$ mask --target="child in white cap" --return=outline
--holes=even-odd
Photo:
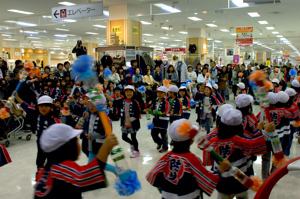
[[[237,84],[237,92],[235,98],[240,94],[247,94],[246,91],[246,87],[244,83],[241,82]]]
[[[239,168],[243,172],[248,176],[254,175],[251,155],[258,155],[266,153],[266,141],[265,141],[268,137],[268,133],[274,129],[274,124],[268,124],[265,129],[266,133],[264,135],[260,132],[251,138],[245,136],[244,131],[242,124],[243,121],[242,114],[239,110],[229,108],[222,113],[221,120],[219,126],[217,135],[209,140],[209,143],[204,146],[198,145],[199,148],[206,149],[209,147],[213,148],[214,150],[224,158],[226,158],[231,162],[232,166]],[[229,171],[225,171],[222,175],[222,180],[218,184],[216,188],[218,191],[218,198],[222,199],[235,197],[241,199],[248,199],[248,189],[232,176]],[[219,164],[216,160],[211,170],[216,171],[218,168]]]
[[[161,153],[168,151],[168,140],[167,131],[169,123],[170,106],[168,101],[166,98],[167,92],[168,94],[168,90],[165,86],[160,86],[156,91],[157,95],[157,99],[154,101],[151,107],[149,107],[149,114],[153,114],[154,116],[153,121],[154,127],[151,131],[151,135],[153,139],[153,141],[157,144],[157,148],[156,149]]]
[[[199,158],[190,152],[190,146],[193,142],[193,139],[198,132],[198,126],[192,125],[187,119],[179,119],[172,123],[169,130],[169,135],[174,142],[174,147],[172,151],[163,156],[146,176],[147,181],[153,186],[159,189],[162,195],[162,198],[174,198],[197,199],[202,198],[202,192],[203,192],[210,196],[215,188],[220,179],[223,172],[230,168],[230,162],[224,158],[224,162],[219,162],[220,166],[216,169],[214,173],[207,171]]]
[[[188,119],[190,118],[191,110],[190,99],[187,92],[187,88],[185,86],[181,86],[179,89],[179,98],[182,104],[182,113],[181,118]]]
[[[137,133],[137,132],[140,128],[140,119],[141,117],[140,112],[141,112],[139,103],[134,99],[135,90],[133,86],[129,85],[124,88],[125,96],[125,98],[118,100],[118,101],[115,105],[117,108],[120,114],[121,123],[122,139],[126,142],[130,144],[130,148],[132,153],[130,157],[135,158],[139,156],[140,152],[138,146],[138,141],[136,137]],[[131,139],[127,137],[129,133],[131,135]]]
[[[35,128],[35,133],[37,137],[37,155],[36,162],[37,168],[41,168],[45,166],[46,156],[42,149],[41,149],[39,141],[41,135],[42,135],[43,131],[53,124],[57,123],[61,123],[61,121],[57,118],[53,116],[53,99],[49,96],[45,95],[39,98],[37,104],[37,108],[33,106],[28,104],[21,99],[15,91],[14,93],[16,94],[15,98],[17,101],[25,111],[27,113],[27,117],[31,118],[36,121]]]
[[[39,140],[41,149],[45,152],[47,159],[47,163],[44,168],[39,168],[37,175],[35,189],[35,199],[46,198],[64,199],[67,198],[82,199],[82,192],[83,192],[106,187],[107,185],[104,169],[106,165],[107,158],[111,150],[118,142],[114,134],[107,136],[96,156],[88,165],[80,166],[75,162],[78,158],[80,153],[80,145],[77,137],[82,133],[82,130],[76,130],[69,126],[64,124],[54,124],[44,131]]]
[[[278,79],[273,79],[272,82],[274,89],[273,88],[272,92],[277,93],[280,91],[279,83],[280,83]]]
[[[168,92],[169,97],[166,99],[169,101],[170,107],[170,124],[174,121],[179,119],[181,118],[182,110],[182,104],[180,100],[177,96],[179,90],[177,86],[173,85],[169,87]]]

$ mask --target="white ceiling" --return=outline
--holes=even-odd
[[[235,7],[233,3],[228,4],[227,0],[181,0],[174,4],[175,1],[130,0],[104,0],[104,10],[108,11],[108,7],[112,5],[129,4],[129,18],[136,20],[151,22],[151,25],[143,25],[143,33],[151,34],[155,36],[143,36],[143,40],[154,42],[145,44],[158,46],[164,43],[164,47],[177,45],[179,47],[184,46],[184,42],[188,35],[177,33],[180,31],[187,31],[192,28],[204,28],[206,32],[206,36],[215,40],[236,39],[230,34],[235,32],[235,28],[239,26],[249,26],[254,27],[254,40],[276,50],[293,50],[289,46],[283,43],[272,31],[277,31],[298,49],[300,49],[300,29],[298,15],[300,4],[300,0],[281,0],[281,3],[275,4],[250,5],[250,7],[240,8]],[[16,0],[7,0],[1,3],[0,22],[0,33],[12,35],[9,37],[2,37],[15,39],[19,42],[4,41],[4,46],[8,47],[21,44],[19,45],[25,48],[32,48],[32,41],[36,40],[26,38],[31,35],[23,32],[26,31],[40,31],[39,34],[31,34],[41,38],[44,49],[55,48],[61,47],[64,51],[75,46],[77,39],[82,39],[84,43],[89,41],[89,36],[84,32],[97,32],[97,43],[105,45],[106,29],[93,27],[93,25],[104,25],[108,17],[104,16],[80,19],[73,23],[54,22],[50,19],[42,16],[50,16],[52,7],[58,7],[61,0],[28,0],[24,1]],[[169,5],[181,10],[181,13],[171,14],[151,4],[159,2]],[[19,21],[37,24],[35,27],[22,27],[5,21]],[[8,12],[9,9],[16,9],[35,13],[33,15],[26,15]],[[53,39],[63,39],[54,37],[54,34],[70,34],[75,36],[70,36],[62,41],[56,41]],[[247,13],[250,12],[258,12],[261,16],[253,19]],[[70,0],[70,2],[78,4],[89,2],[82,0]],[[193,21],[187,18],[194,16],[202,19],[202,21]],[[218,28],[210,28],[205,25],[211,23],[218,25]],[[164,30],[160,28],[162,26],[172,26],[173,30]],[[268,21],[268,25],[262,25],[257,22],[265,20]],[[254,44],[254,49],[261,50],[265,48]],[[56,28],[69,29],[69,32],[56,30]],[[216,46],[222,49],[223,43],[217,43]],[[275,30],[266,30],[270,26],[274,26]],[[231,32],[221,32],[220,29],[227,29]],[[167,37],[170,39],[162,39],[159,37]],[[208,45],[211,46],[212,41],[208,41]],[[180,43],[173,40],[182,40]],[[214,49],[221,51],[221,49]]]

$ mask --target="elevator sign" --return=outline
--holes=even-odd
[[[253,27],[237,27],[236,30],[236,45],[240,47],[252,46],[253,44]]]
[[[84,4],[79,4],[71,6],[67,6],[59,7],[52,8],[52,20],[62,20],[80,18],[98,16],[102,16],[103,14],[103,2],[101,1],[97,2]]]

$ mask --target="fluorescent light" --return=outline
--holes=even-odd
[[[173,40],[179,42],[183,40]]]
[[[152,24],[152,23],[144,21],[139,21],[144,25],[148,25]]]
[[[213,24],[206,24],[206,26],[213,27],[219,27],[217,25]]]
[[[71,19],[66,19],[62,20],[64,22],[68,22],[72,23],[73,22],[77,22],[77,20]]]
[[[13,36],[11,35],[5,34],[2,34],[2,36],[7,37]]]
[[[71,34],[67,34],[67,36],[77,36],[72,34]]]
[[[167,27],[161,27],[161,29],[168,30],[173,30],[173,28]]]
[[[47,18],[51,19],[52,17],[53,16],[48,16],[44,15],[43,18]]]
[[[273,31],[272,34],[279,34],[279,32],[277,31]]]
[[[63,43],[53,43],[56,45],[63,45]]]
[[[4,22],[10,23],[14,23],[19,25],[28,26],[37,26],[37,24],[30,23],[17,21],[6,21]]]
[[[55,48],[60,48],[62,46],[52,46]]]
[[[32,34],[40,34],[38,32],[32,31],[23,31],[23,33]]]
[[[251,17],[260,17],[260,15],[256,12],[251,12],[247,14]]]
[[[144,41],[144,42],[149,43],[153,43],[153,41],[146,41],[148,40]]]
[[[278,35],[275,37],[280,37],[278,38],[284,37],[282,35]]]
[[[146,33],[141,35],[148,36],[154,36],[152,34],[148,34]]]
[[[31,44],[34,46],[43,46],[43,44],[35,43]]]
[[[207,38],[208,41],[214,40],[211,38]]]
[[[231,33],[232,36],[236,36],[236,33]]]
[[[258,23],[263,24],[268,24],[268,22],[266,21],[258,21]]]
[[[250,5],[248,3],[244,3],[243,0],[231,0],[233,4],[234,4],[238,7],[247,7]]]
[[[6,11],[17,13],[29,15],[33,14],[35,13],[24,11],[13,9],[8,10]]]
[[[97,35],[100,33],[89,32],[85,32],[86,34]]]
[[[65,2],[58,2],[58,4],[68,6],[77,5],[74,3],[70,3],[72,2],[63,1]]]
[[[195,21],[200,21],[203,20],[197,17],[188,17],[188,19]]]
[[[229,32],[229,30],[225,29],[220,29],[220,31],[225,32]]]
[[[180,34],[188,34],[188,32],[183,31],[179,31]]]
[[[152,4],[154,5],[161,8],[162,9],[167,11],[171,13],[176,13],[181,12],[181,10],[174,8],[165,4],[159,3],[157,4]]]
[[[68,29],[55,28],[56,30],[65,31],[71,31]]]
[[[173,47],[177,46],[179,45],[169,45]]]
[[[105,28],[107,27],[103,25],[93,25],[94,27]]]
[[[40,39],[42,38],[36,37],[26,37],[29,39]]]
[[[221,43],[223,41],[217,40],[214,41],[217,43]]]
[[[2,40],[11,41],[16,41],[16,39],[4,39]]]
[[[170,39],[167,37],[159,37],[162,39]]]
[[[68,35],[56,34],[53,36],[60,37],[68,37]]]
[[[105,16],[109,16],[109,11],[103,11],[103,13]]]
[[[266,27],[266,29],[270,30],[274,30],[276,28],[272,27]]]
[[[30,41],[33,43],[42,43],[42,41]]]

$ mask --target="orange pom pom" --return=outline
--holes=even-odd
[[[173,85],[169,84],[167,86],[168,90],[170,86],[171,86]]]
[[[178,126],[177,132],[181,135],[184,136],[190,136],[190,133],[193,128],[190,122],[191,121],[186,120],[179,125]]]
[[[273,158],[272,158],[274,166],[277,167],[279,167],[288,162],[289,160],[285,155],[284,158],[279,159],[275,159],[277,158],[273,155]]]
[[[103,86],[101,84],[97,83],[94,87],[100,89],[102,92],[104,90]]]
[[[29,68],[27,69],[32,69],[34,66],[32,62],[30,61],[26,61],[24,64],[24,68],[26,69]]]
[[[299,119],[292,121],[292,123],[291,124],[295,127],[300,127],[300,119]]]
[[[61,111],[62,115],[70,115],[70,112],[68,110],[64,109],[62,110]]]
[[[275,71],[277,73],[281,70],[278,68],[276,68]]]
[[[210,73],[206,73],[206,78],[209,78],[210,77]]]
[[[5,108],[1,108],[0,111],[0,119],[4,120],[5,119],[10,117],[9,111],[8,113],[7,110]]]
[[[255,82],[262,81],[265,79],[266,79],[267,75],[266,73],[260,70],[256,70],[258,71],[254,71],[248,78],[253,81]]]
[[[264,81],[264,84],[267,91],[268,89],[268,91],[273,89],[273,84],[269,81]]]
[[[238,74],[239,78],[242,78],[244,74],[241,72]]]
[[[298,78],[297,76],[297,81],[300,82],[300,75]]]
[[[163,80],[163,85],[168,85],[169,83],[170,82],[166,79]]]
[[[251,177],[250,177],[253,182],[253,185],[249,188],[252,190],[256,192],[258,191],[263,182],[262,183],[262,179],[261,179],[257,176],[253,176]]]

